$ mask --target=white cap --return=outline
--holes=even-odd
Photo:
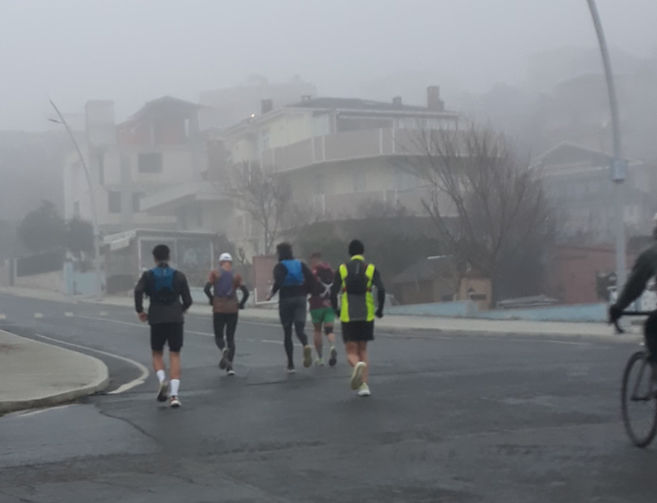
[[[233,261],[232,256],[228,253],[222,253],[219,258],[219,262],[231,262]]]

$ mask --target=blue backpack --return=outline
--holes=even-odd
[[[280,262],[285,266],[287,270],[287,274],[283,282],[282,286],[299,286],[304,284],[305,280],[303,275],[302,266],[300,261],[296,259],[289,260],[284,260]]]
[[[150,296],[151,300],[159,304],[170,304],[175,302],[178,296],[174,290],[173,281],[176,270],[169,267],[158,267],[153,268],[151,271],[153,282]]]

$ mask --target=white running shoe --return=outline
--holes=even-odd
[[[305,368],[311,367],[312,363],[312,349],[310,345],[306,345],[305,347],[304,345],[304,359],[303,364]]]
[[[170,399],[170,407],[173,408],[178,408],[181,406],[181,402],[177,396],[171,396]]]
[[[232,367],[227,371],[227,375],[230,376],[234,376],[236,373]]]
[[[351,378],[350,384],[352,390],[357,390],[363,383],[362,377],[363,373],[367,366],[366,362],[359,361],[354,367]]]
[[[368,384],[363,382],[358,389],[357,393],[359,397],[369,397],[371,394]]]
[[[169,385],[168,381],[165,380],[160,383],[159,384],[157,397],[157,401],[162,402],[166,401],[168,396],[169,390]]]
[[[293,367],[287,367],[286,370],[287,373],[290,374],[295,374],[296,372],[295,368]]]
[[[323,358],[317,358],[315,362],[316,366],[320,366],[321,367],[325,366],[325,364]]]

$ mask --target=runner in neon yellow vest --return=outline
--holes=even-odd
[[[357,390],[359,396],[370,396],[371,392],[368,384],[368,366],[367,343],[374,339],[374,317],[382,318],[385,299],[385,289],[378,271],[374,265],[366,262],[364,256],[364,244],[358,240],[353,240],[349,245],[349,254],[351,258],[348,262],[341,264],[336,273],[331,293],[332,306],[340,316],[343,338],[346,348],[347,358],[353,369],[350,384],[352,389]],[[377,305],[376,309],[373,293],[373,287],[377,292]],[[338,295],[340,295],[340,308],[338,312]]]

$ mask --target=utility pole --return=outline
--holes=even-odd
[[[616,287],[619,294],[626,281],[626,247],[624,223],[624,201],[623,184],[627,175],[627,163],[623,156],[617,98],[615,88],[609,53],[602,25],[596,5],[595,0],[587,0],[596,32],[603,64],[607,87],[610,107],[613,150],[613,158],[611,168],[611,178],[613,185],[614,196],[616,247],[616,269],[617,283]]]
[[[102,298],[102,276],[100,266],[100,241],[101,237],[99,231],[95,195],[89,170],[81,150],[70,127],[54,102],[50,99],[50,103],[57,115],[58,119],[49,119],[53,122],[61,124],[65,127],[70,139],[76,150],[85,175],[89,191],[93,231],[94,255],[93,261],[96,280],[95,283],[95,296],[98,300]]]

